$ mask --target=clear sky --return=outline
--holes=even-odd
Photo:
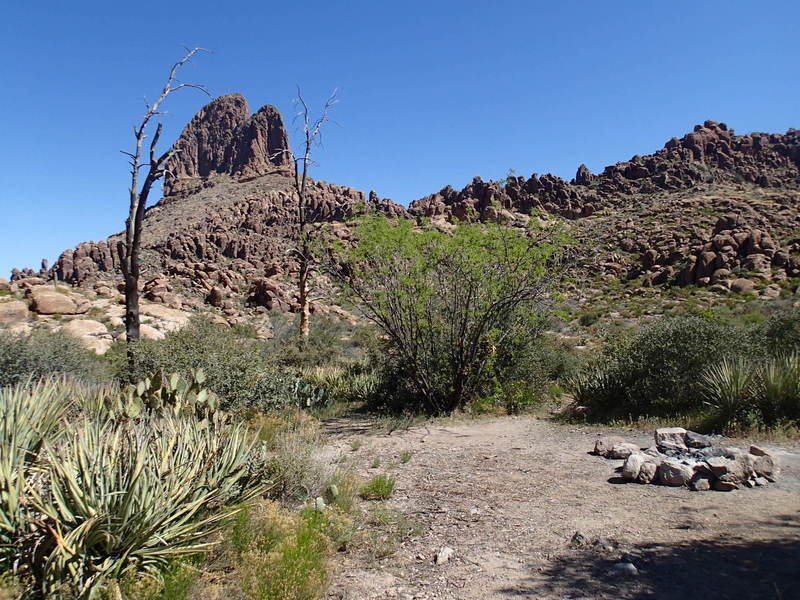
[[[122,228],[127,208],[128,165],[119,150],[132,148],[131,127],[143,113],[143,96],[154,98],[170,64],[182,55],[184,46],[201,46],[214,50],[184,69],[183,80],[206,84],[214,96],[238,91],[246,96],[253,111],[269,102],[291,118],[296,83],[315,107],[322,103],[332,88],[339,88],[338,125],[327,128],[314,177],[379,193],[405,204],[449,184],[461,188],[475,175],[500,179],[511,167],[521,174],[552,172],[569,180],[583,161],[594,173],[609,164],[652,151],[706,119],[723,120],[738,131],[781,132],[800,125],[800,3],[795,0],[649,0],[606,2],[594,0],[397,1],[211,2],[204,1],[114,2],[40,0],[2,3],[0,14],[0,274],[7,275],[12,267],[37,266],[42,256],[52,261],[65,249],[85,240],[99,240]],[[208,98],[185,89],[168,100],[164,148]]]

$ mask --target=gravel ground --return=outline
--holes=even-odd
[[[694,492],[681,488],[624,483],[614,470],[623,463],[588,454],[598,434],[617,434],[645,446],[652,445],[652,433],[560,424],[525,416],[419,428],[390,434],[362,431],[357,423],[329,423],[329,451],[350,457],[363,477],[386,471],[397,479],[397,490],[388,505],[425,524],[425,534],[408,539],[394,555],[375,561],[357,552],[340,555],[328,599],[363,600],[376,598],[481,600],[514,598],[549,599],[718,598],[787,600],[800,597],[800,452],[796,445],[761,444],[781,456],[782,473],[778,482],[765,487],[727,492]],[[612,567],[626,556],[637,568],[638,574],[614,573]],[[455,551],[446,564],[434,564],[435,552],[446,546]],[[414,453],[409,463],[401,464],[398,458],[403,450]],[[354,453],[349,444],[354,435],[365,441]],[[376,456],[383,467],[368,468]],[[580,531],[580,544],[572,539]]]

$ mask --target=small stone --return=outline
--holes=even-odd
[[[692,490],[699,491],[709,491],[711,488],[711,478],[702,474],[696,474],[692,481],[690,486]]]
[[[713,439],[709,436],[704,435],[691,431],[686,431],[685,442],[689,448],[705,448],[713,446]]]
[[[593,453],[602,456],[606,456],[611,450],[615,444],[623,443],[625,442],[623,438],[616,436],[605,436],[599,438],[596,440]]]
[[[754,482],[756,486],[764,486],[768,484],[770,482],[764,477],[759,477],[761,476],[754,478]]]
[[[623,442],[623,443],[616,443],[606,455],[607,458],[616,459],[627,459],[631,454],[639,452],[640,448],[635,444]]]
[[[633,577],[638,576],[639,572],[635,565],[630,562],[620,562],[613,565],[608,574],[612,576],[623,577]]]
[[[435,556],[435,564],[439,565],[447,563],[451,559],[454,554],[454,550],[448,546],[444,546],[438,550]]]
[[[720,476],[728,473],[734,469],[734,461],[724,457],[713,457],[706,459],[705,464],[707,465],[711,472],[718,476]]]
[[[770,452],[760,447],[755,445],[751,445],[749,449],[749,453],[756,456],[772,456]]]
[[[665,459],[658,468],[659,480],[666,485],[678,487],[688,485],[694,475],[694,469],[690,466],[682,463],[674,459]]]
[[[622,478],[633,481],[637,479],[642,466],[647,460],[647,456],[640,453],[633,453],[626,459],[622,469]]]
[[[590,544],[591,540],[583,533],[580,531],[576,531],[572,537],[570,541],[569,545],[574,548],[585,546]]]
[[[656,430],[654,436],[656,445],[659,449],[684,450],[687,448],[685,438],[687,432],[684,428],[676,427],[669,427],[665,428],[660,428]]]

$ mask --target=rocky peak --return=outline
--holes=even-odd
[[[225,175],[242,179],[248,179],[276,172],[288,172],[291,165],[288,138],[280,113],[274,106],[266,105],[251,116],[247,101],[239,94],[229,94],[215,99],[200,110],[185,128],[173,147],[174,156],[169,160],[163,186],[166,201],[175,196],[184,196],[208,184],[214,177]]]

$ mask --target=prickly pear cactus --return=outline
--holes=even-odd
[[[143,413],[154,414],[169,414],[175,416],[193,414],[199,419],[217,421],[224,417],[219,410],[219,399],[214,393],[203,386],[207,378],[201,369],[191,371],[188,381],[175,372],[167,376],[160,370],[141,381],[126,387],[121,397],[106,398],[106,408],[114,415],[134,420]]]

